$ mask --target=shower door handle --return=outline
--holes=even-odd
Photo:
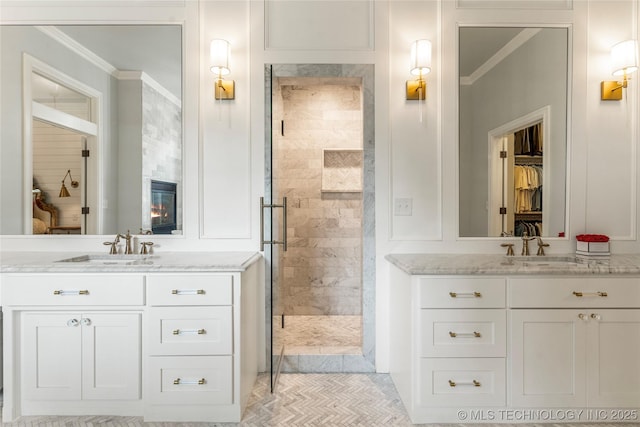
[[[260,197],[260,251],[264,251],[264,244],[279,244],[283,245],[283,250],[287,252],[287,198],[285,197],[282,198],[282,204],[264,204],[264,197]],[[268,241],[264,239],[264,209],[268,207],[271,211],[274,208],[283,208],[282,223],[283,231],[282,233],[283,237],[281,241],[277,240],[268,240]],[[273,218],[273,215],[270,216]]]

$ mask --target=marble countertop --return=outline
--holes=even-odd
[[[25,273],[85,272],[89,273],[96,272],[197,272],[244,271],[252,264],[262,258],[259,252],[178,252],[156,253],[149,255],[110,255],[103,253],[53,252],[0,252],[0,272]]]
[[[385,258],[391,263],[405,272],[412,275],[525,275],[530,274],[577,275],[610,274],[640,275],[640,254],[617,254],[601,259],[587,259],[579,258],[572,254],[551,255],[538,257],[534,256],[525,257],[515,256],[475,254],[389,254]]]

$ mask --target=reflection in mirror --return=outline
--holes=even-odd
[[[461,237],[492,237],[520,235],[563,236],[565,229],[567,128],[568,28],[484,27],[459,27],[459,232]]]
[[[1,181],[0,234],[104,234],[150,232],[157,234],[181,234],[182,223],[182,27],[178,25],[75,25],[53,26],[6,25],[0,27],[2,73],[1,78],[2,126],[0,130],[2,152]],[[151,186],[153,181],[165,183],[161,190]]]

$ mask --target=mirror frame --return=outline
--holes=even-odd
[[[567,60],[566,93],[565,146],[564,196],[564,236],[542,236],[545,240],[558,241],[569,241],[570,219],[570,203],[571,199],[570,188],[570,182],[572,142],[572,118],[574,46],[573,39],[574,23],[500,22],[479,22],[475,21],[463,22],[457,21],[455,27],[455,44],[453,57],[455,74],[455,82],[454,87],[456,123],[455,131],[456,142],[455,146],[456,162],[455,169],[456,187],[456,197],[455,201],[456,207],[456,241],[491,241],[520,240],[520,237],[511,236],[507,237],[493,236],[460,236],[460,190],[461,186],[460,177],[461,164],[460,145],[460,28],[474,27],[483,28],[509,27],[514,28],[563,28],[567,30]]]

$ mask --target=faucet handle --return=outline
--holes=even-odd
[[[547,243],[544,243],[540,237],[538,235],[537,239],[538,243],[538,247],[537,256],[545,256],[544,247],[548,247],[551,246]]]
[[[514,256],[514,253],[513,248],[514,244],[512,243],[505,243],[501,244],[501,247],[507,247],[507,250],[506,255],[509,256]]]
[[[154,243],[152,242],[140,242],[141,246],[141,254],[147,254],[149,253],[148,248],[154,245]]]
[[[108,240],[107,242],[103,242],[103,245],[109,245],[111,246],[109,254],[117,254],[117,246],[116,248],[117,241],[109,242]]]

